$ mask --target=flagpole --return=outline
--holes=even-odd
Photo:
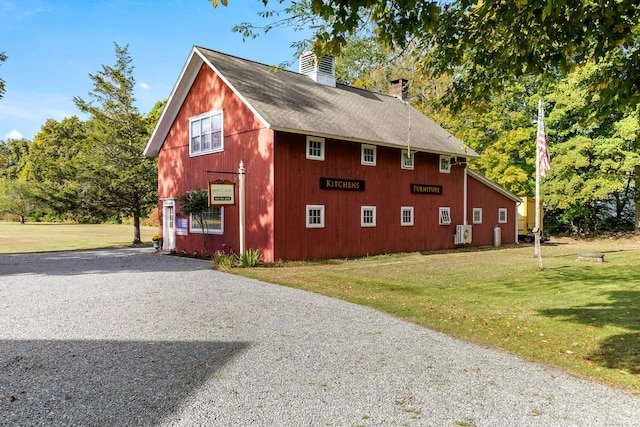
[[[541,216],[540,207],[540,159],[541,153],[538,145],[539,143],[538,139],[541,131],[540,127],[543,126],[543,102],[540,98],[538,105],[538,131],[536,137],[536,172],[535,195],[535,226],[534,230],[535,244],[535,248],[534,252],[538,259],[538,265],[539,269],[543,269],[543,263],[540,244],[540,236],[541,232],[540,227],[540,214]]]

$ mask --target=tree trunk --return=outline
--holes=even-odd
[[[133,243],[135,244],[139,244],[141,243],[140,222],[140,214],[137,208],[134,212],[134,239]]]

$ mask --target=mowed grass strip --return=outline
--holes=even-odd
[[[133,243],[134,229],[133,225],[115,224],[94,224],[30,223],[23,224],[8,222],[0,222],[0,253],[25,253],[104,248],[129,246]],[[157,227],[142,226],[141,231],[141,238],[143,242],[151,243],[151,237],[158,232]]]
[[[424,254],[418,253],[384,255],[352,260],[334,260],[322,262],[285,263],[284,267],[241,269],[232,269],[233,273],[314,292],[372,307],[418,324],[479,344],[499,348],[526,359],[558,367],[579,376],[640,393],[640,247],[637,240],[627,240],[623,243],[610,240],[597,240],[589,242],[561,241],[543,246],[544,271],[539,270],[532,246],[487,250]],[[605,263],[578,261],[578,253],[596,250],[605,253]]]

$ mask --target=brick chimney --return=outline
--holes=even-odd
[[[408,99],[408,81],[404,79],[399,79],[389,82],[388,87],[388,92],[390,96],[394,96],[404,101]]]

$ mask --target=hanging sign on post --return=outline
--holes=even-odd
[[[209,206],[235,205],[235,184],[231,181],[220,179],[209,183],[208,200]]]

